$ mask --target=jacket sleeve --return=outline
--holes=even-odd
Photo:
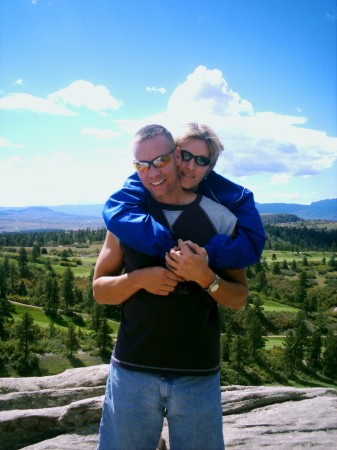
[[[256,262],[260,259],[266,240],[264,229],[260,216],[256,208],[253,193],[247,189],[234,183],[218,174],[212,171],[205,180],[201,183],[200,188],[201,193],[224,205],[236,215],[237,221],[236,235],[232,238],[225,235],[216,235],[209,241],[205,247],[208,253],[209,261],[211,266],[219,268],[244,268]]]
[[[137,174],[135,173],[127,179],[122,189],[111,195],[105,204],[102,213],[107,229],[129,246],[143,253],[153,256],[159,256],[163,258],[166,251],[176,245],[172,238],[168,229],[153,219],[151,215],[147,214],[145,208],[146,203],[149,193],[143,186]]]

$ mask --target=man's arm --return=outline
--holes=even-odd
[[[202,289],[207,289],[210,284],[215,280],[216,274],[207,264],[205,249],[189,241],[185,243],[178,239],[179,249],[172,249],[166,256],[166,261],[167,265],[173,272],[182,277],[187,281],[193,281],[199,284]],[[219,305],[238,310],[247,304],[248,290],[245,271],[241,269],[226,269],[220,272],[221,277],[218,289],[213,292],[208,293]]]
[[[172,292],[179,281],[181,281],[181,277],[165,268],[158,266],[139,269],[129,273],[121,273],[124,266],[124,255],[114,235],[108,231],[101,251],[98,257],[95,268],[93,282],[93,291],[94,297],[97,303],[115,305],[123,303],[140,289],[144,289],[153,294],[160,295],[167,295]]]

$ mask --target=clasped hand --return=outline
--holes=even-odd
[[[177,247],[172,248],[165,256],[166,263],[166,267],[174,273],[180,276],[186,281],[194,281],[198,283],[203,273],[208,266],[207,259],[207,253],[205,249],[190,241],[184,241],[179,238]]]

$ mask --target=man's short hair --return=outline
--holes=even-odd
[[[161,135],[165,137],[171,145],[172,149],[175,145],[174,139],[170,131],[165,128],[164,126],[156,124],[151,124],[143,127],[135,133],[134,142],[139,142],[137,143],[144,141],[148,139],[154,138]]]

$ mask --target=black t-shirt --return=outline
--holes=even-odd
[[[113,362],[127,369],[158,373],[165,375],[209,375],[219,370],[220,356],[220,335],[217,303],[197,283],[191,282],[178,283],[175,290],[167,296],[154,295],[142,289],[122,304],[121,322],[117,341],[112,358]],[[203,246],[212,236],[222,231],[213,224],[218,221],[221,208],[205,208],[202,202],[203,196],[198,196],[195,201],[188,205],[163,205],[150,198],[147,211],[158,221],[170,229],[174,238],[188,239]],[[132,249],[121,242],[121,247],[125,255],[125,271],[130,272],[140,268],[164,265],[164,261],[149,256]]]

